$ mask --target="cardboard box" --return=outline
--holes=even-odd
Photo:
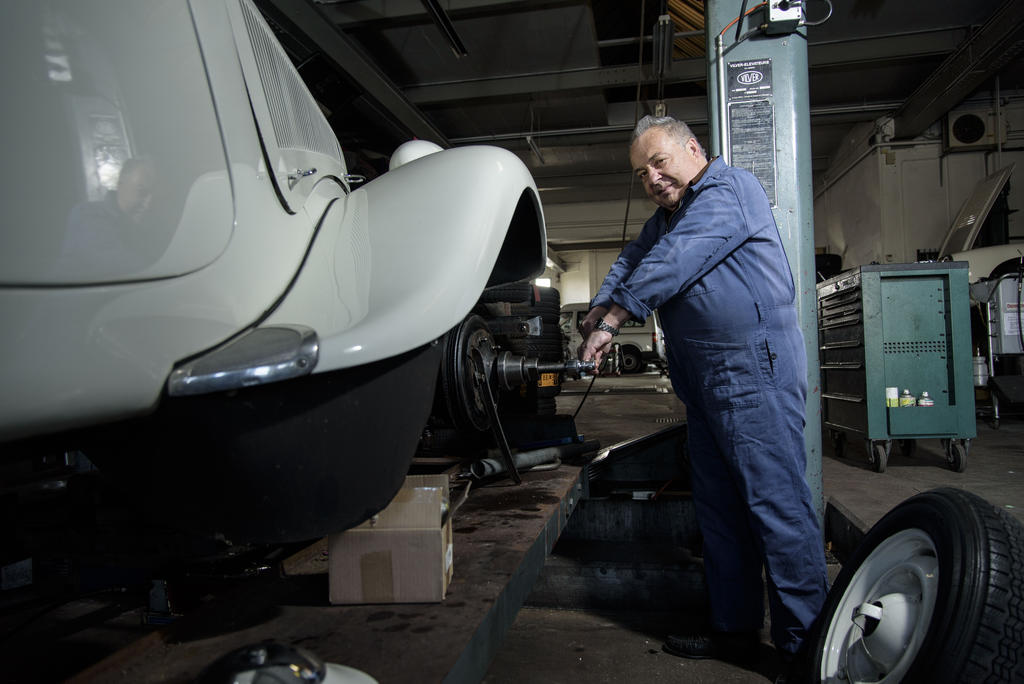
[[[449,494],[449,480],[447,475],[410,475],[389,505],[371,519],[352,529],[329,536],[329,591],[331,604],[402,603],[437,602],[443,600],[453,573],[453,544]]]

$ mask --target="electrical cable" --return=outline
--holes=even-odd
[[[730,45],[724,52],[728,52],[741,43],[753,36],[763,33],[763,27],[759,26],[749,30],[740,37],[737,42]],[[797,31],[797,35],[801,35]]]
[[[762,2],[731,21],[721,30],[719,35],[723,35],[729,28],[747,16],[762,8],[767,6],[768,2]],[[741,42],[741,39],[737,38],[737,42]]]
[[[631,196],[633,191],[633,187],[635,179],[635,174],[630,170],[630,178],[629,187],[627,195],[625,213],[624,217],[622,233],[620,241],[623,247],[626,245],[626,241],[629,211],[631,204]],[[634,130],[636,124],[634,122]]]
[[[670,479],[660,486],[656,492],[651,496],[651,500],[657,500],[660,496],[675,480]]]
[[[635,176],[631,168],[629,186],[628,188],[620,242],[625,247],[628,224],[628,220]],[[644,22],[646,11],[646,0],[641,1],[638,59],[638,73],[642,74],[644,37]],[[642,79],[642,75],[638,78],[635,99],[633,129],[635,129],[639,119]],[[596,380],[597,376],[596,371],[573,415],[573,420],[579,414]]]
[[[833,13],[833,6],[831,0],[823,0],[828,6],[828,12],[826,16],[822,19],[814,22],[805,21],[803,25],[809,27],[818,26],[824,23],[830,19]]]
[[[596,373],[592,376],[591,381],[586,390],[576,410],[573,415],[574,420],[582,408],[597,378],[597,374]]]
[[[620,241],[625,247],[628,223],[628,219],[635,177],[631,169],[630,174],[630,179],[626,201],[626,205],[621,238]],[[642,74],[644,35],[644,23],[646,0],[642,0],[641,4],[640,21],[640,36],[638,56],[638,73]],[[642,75],[638,79],[635,100],[633,129],[635,129],[639,119],[640,103],[640,99],[642,84]]]
[[[740,42],[740,34],[743,21],[741,19],[736,22],[736,34],[733,42]],[[740,9],[739,18],[745,17],[746,15],[747,0],[743,0]]]

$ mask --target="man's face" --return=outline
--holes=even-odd
[[[630,151],[630,158],[633,169],[641,181],[648,196],[659,206],[672,210],[676,208],[690,182],[703,168],[707,162],[696,140],[691,138],[682,144],[662,128],[651,128],[640,136],[632,145]]]

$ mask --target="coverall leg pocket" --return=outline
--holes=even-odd
[[[718,341],[686,340],[689,359],[696,377],[700,378],[701,392],[707,407],[713,411],[757,406],[762,402],[763,382],[759,356],[748,341]]]

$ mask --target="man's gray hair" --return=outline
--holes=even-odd
[[[704,149],[696,138],[689,126],[685,123],[669,116],[661,116],[645,115],[637,124],[632,135],[631,144],[645,133],[653,128],[660,128],[677,140],[680,145],[684,145],[690,138],[694,139],[700,149],[702,155],[706,156]]]

